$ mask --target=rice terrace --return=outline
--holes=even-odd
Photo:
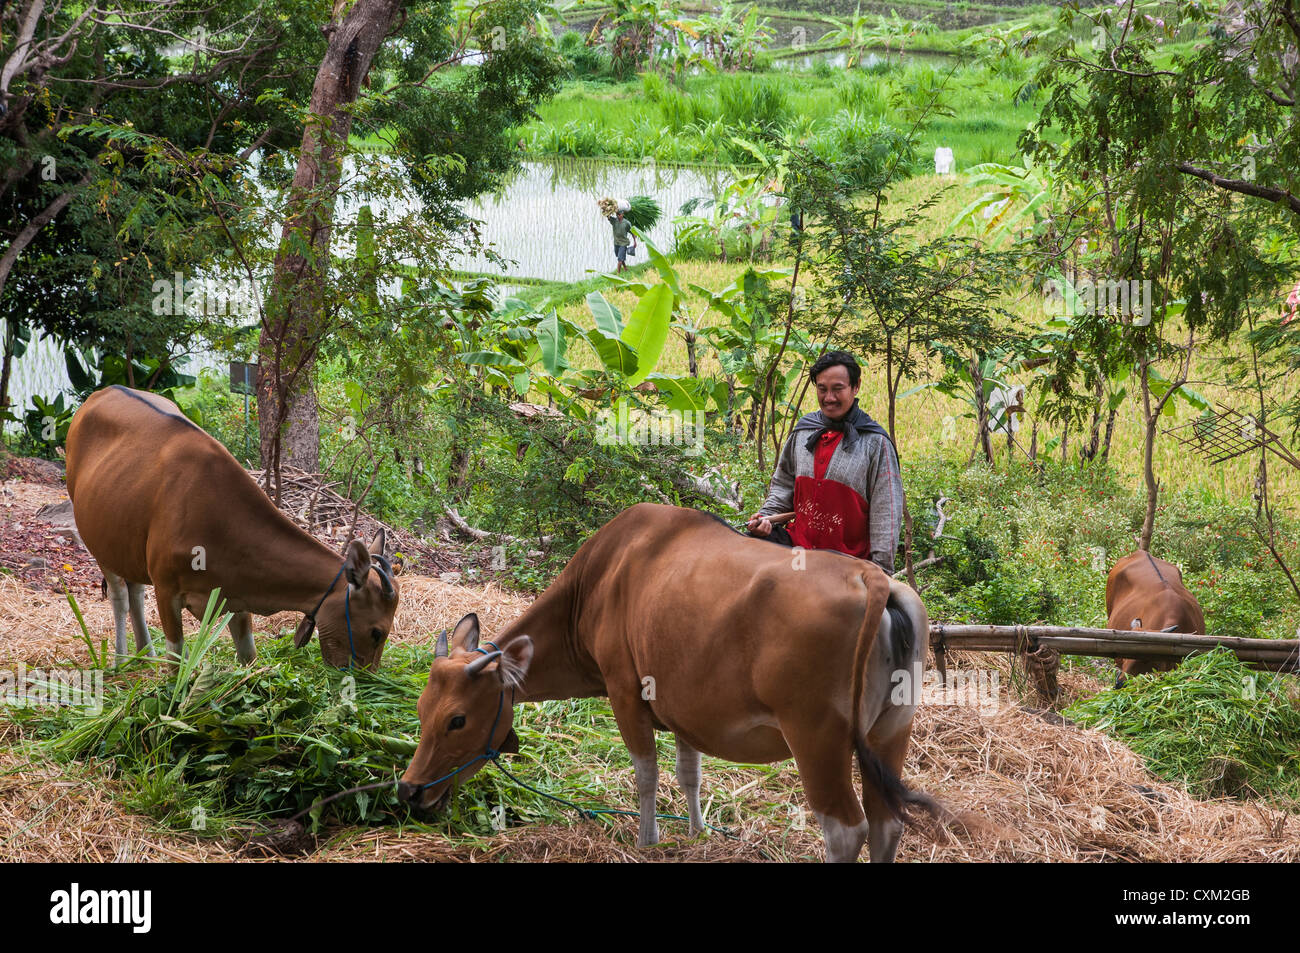
[[[585,0],[344,0],[331,6],[290,0],[15,0],[0,10],[0,861],[890,862],[1300,862],[1300,0],[1164,2]]]

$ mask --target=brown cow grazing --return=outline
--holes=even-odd
[[[517,751],[512,705],[519,702],[607,695],[634,766],[641,814],[638,847],[657,842],[655,730],[672,731],[676,737],[676,773],[687,799],[692,835],[705,828],[699,802],[701,752],[732,761],[763,764],[794,756],[809,804],[823,827],[829,861],[854,861],[868,837],[873,862],[894,859],[909,803],[940,811],[931,798],[908,790],[899,780],[920,688],[907,682],[922,666],[928,635],[928,618],[919,597],[871,563],[833,552],[793,550],[740,534],[705,513],[673,507],[639,503],[622,513],[586,541],[553,584],[486,648],[481,647],[476,616],[462,618],[449,643],[444,633],[418,706],[422,734],[419,746],[399,785],[399,797],[419,808],[441,808],[457,786],[499,751]],[[863,775],[861,798],[854,792],[851,765],[856,752]]]
[[[1202,610],[1197,601],[1183,585],[1180,571],[1177,566],[1139,550],[1120,559],[1109,573],[1106,591],[1108,627],[1115,629],[1205,634],[1206,630]],[[1115,689],[1121,687],[1129,676],[1152,671],[1170,671],[1177,662],[1120,659]]]
[[[384,554],[382,530],[369,549],[354,539],[342,559],[280,512],[223,446],[187,419],[173,402],[149,393],[116,386],[94,393],[75,414],[66,438],[67,485],[79,534],[105,574],[112,596],[118,659],[127,657],[125,619],[129,608],[137,649],[154,654],[143,607],[143,586],[153,584],[168,652],[178,660],[183,647],[182,607],[201,618],[212,590],[219,587],[228,610],[235,613],[229,625],[241,662],[255,659],[250,613],[266,615],[289,609],[306,613],[294,639],[298,648],[306,644],[319,624],[322,657],[333,666],[377,666],[394,617],[399,592]]]

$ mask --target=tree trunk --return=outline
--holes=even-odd
[[[27,224],[10,242],[0,257],[0,294],[2,294],[8,278],[21,252],[27,248],[44,227],[52,222],[73,200],[79,193],[79,188],[89,182],[94,172],[93,168],[84,174],[74,186],[51,201],[48,206],[29,220]]]
[[[905,497],[904,502],[904,527],[905,531],[904,548],[904,566],[906,578],[909,586],[919,592],[916,582],[913,555],[914,524],[910,509]]]
[[[896,414],[895,390],[893,372],[893,359],[892,334],[886,333],[886,383],[888,399],[887,411],[888,421],[888,430],[891,440],[896,440],[895,432]]]
[[[1093,392],[1097,403],[1092,415],[1089,440],[1088,444],[1081,452],[1081,456],[1084,460],[1091,461],[1095,458],[1098,451],[1100,437],[1101,403],[1104,393],[1105,380],[1100,375]]]
[[[1149,362],[1142,361],[1140,379],[1142,392],[1144,415],[1144,477],[1147,493],[1146,508],[1138,549],[1149,552],[1153,531],[1159,488],[1153,467],[1153,453],[1158,414],[1152,414],[1149,380]]]
[[[259,425],[262,467],[277,474],[283,461],[312,473],[319,468],[319,421],[312,381],[318,346],[330,330],[324,296],[330,253],[331,231],[342,160],[352,122],[350,110],[375,55],[392,26],[403,0],[356,0],[341,21],[335,19],[323,29],[329,41],[315,81],[289,202],[290,212],[275,261],[270,304],[259,342]]]
[[[1112,408],[1109,412],[1104,437],[1101,448],[1101,463],[1103,466],[1107,465],[1109,452],[1117,414],[1118,408]]]
[[[16,332],[15,319],[11,317],[6,319],[5,326],[4,346],[2,367],[0,367],[0,416],[4,413],[8,406],[9,400],[9,388],[14,351],[16,347]]]
[[[970,365],[970,372],[973,384],[976,412],[976,445],[972,453],[972,460],[977,452],[982,451],[988,464],[992,465],[994,461],[990,438],[988,406],[984,398],[984,381],[979,366],[978,355],[972,358]]]

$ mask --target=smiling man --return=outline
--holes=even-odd
[[[856,405],[862,369],[849,352],[834,351],[821,356],[809,372],[817,393],[820,410],[803,416],[783,448],[763,507],[747,521],[751,535],[806,549],[831,549],[874,562],[888,573],[894,572],[896,550],[903,516],[904,498],[896,450],[886,431]],[[787,529],[773,525],[768,517],[793,510],[796,516]]]

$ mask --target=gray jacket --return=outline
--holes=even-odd
[[[818,411],[802,418],[784,446],[771,481],[768,497],[759,512],[765,516],[794,510],[796,483],[799,477],[814,478],[814,450],[818,439],[827,429],[844,429],[844,436],[832,456],[823,479],[847,485],[868,503],[869,558],[888,573],[894,573],[896,549],[903,520],[904,496],[896,450],[886,432],[856,405],[839,427]]]

